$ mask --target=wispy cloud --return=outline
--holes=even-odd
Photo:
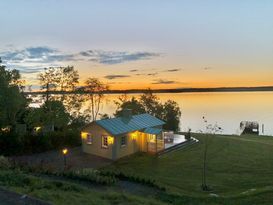
[[[204,67],[203,70],[211,70],[213,68],[211,67]]]
[[[2,52],[0,54],[4,61],[14,64],[19,63],[39,63],[43,64],[56,62],[59,61],[73,61],[77,60],[76,55],[77,54],[68,54],[61,52],[56,49],[51,48],[47,47],[40,46],[38,47],[30,47],[23,49],[18,50],[13,50]]]
[[[18,67],[20,68],[16,68],[21,72],[19,73],[27,74],[31,74],[38,73],[44,70],[44,68],[40,67],[41,68],[33,67]]]
[[[137,72],[139,70],[135,69],[131,69],[133,70],[130,70],[130,72]]]
[[[129,75],[107,75],[103,77],[110,80],[111,80],[119,78],[126,78],[131,76]]]
[[[177,82],[176,81],[168,80],[161,79],[156,79],[158,80],[154,80],[154,82],[151,83],[153,84],[176,84]]]
[[[140,73],[134,74],[137,76],[154,76],[159,74],[156,72],[152,73]]]
[[[182,69],[169,69],[167,70],[163,71],[165,72],[177,72],[181,70]]]
[[[14,68],[27,67],[36,67],[37,69],[41,67],[60,66],[69,63],[77,61],[94,62],[94,63],[110,65],[142,60],[148,60],[161,55],[159,53],[147,52],[138,52],[116,51],[90,50],[83,51],[71,53],[65,52],[57,49],[44,46],[38,46],[36,47],[29,47],[21,49],[17,49],[13,47],[8,47],[6,51],[0,51],[0,56],[5,63],[10,66]],[[136,72],[137,70],[135,69],[129,72]],[[25,72],[31,72],[31,68],[30,71],[26,70]],[[33,71],[36,69],[32,69]]]
[[[150,76],[154,76],[159,74],[156,72],[152,73],[149,73],[146,75]]]
[[[102,64],[110,64],[108,65],[114,64],[118,64],[133,61],[143,60],[147,60],[152,58],[160,56],[161,55],[157,53],[147,52],[129,52],[123,51],[125,52],[113,51],[109,51],[93,50],[90,50],[86,51],[80,52],[80,56],[81,55],[84,57],[88,58],[89,61],[96,62]]]

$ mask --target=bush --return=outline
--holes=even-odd
[[[6,133],[0,133],[0,145],[1,149],[0,150],[0,154],[5,155],[5,156],[12,155],[20,153],[22,153],[24,145],[24,137],[20,136],[19,137],[16,133],[10,132]]]
[[[96,170],[90,169],[84,169],[75,171],[70,171],[62,172],[61,174],[62,176],[67,177],[73,179],[81,180],[94,183],[105,185],[111,185],[116,183],[116,181],[115,177],[102,175]]]
[[[157,184],[155,180],[150,178],[138,176],[138,175],[126,173],[119,171],[102,170],[101,169],[100,174],[106,176],[110,176],[115,177],[122,180],[125,180],[138,183],[152,187],[156,188],[160,190],[164,191],[166,190],[165,187],[161,186],[162,185]]]
[[[4,156],[0,156],[0,169],[7,169],[11,167],[10,161],[5,157]]]
[[[90,169],[85,169],[73,171],[72,170],[68,171],[54,171],[47,169],[40,168],[38,169],[34,167],[25,166],[23,167],[18,168],[27,172],[42,174],[54,176],[67,178],[69,179],[78,180],[86,182],[104,185],[112,185],[116,183],[117,181],[117,179],[113,176],[107,176],[100,174],[100,172],[96,170]]]
[[[65,146],[73,147],[81,144],[80,132],[77,130],[66,130],[62,131],[56,131],[52,132],[35,134],[31,133],[27,133],[24,137],[11,132],[9,133],[0,133],[0,154],[7,156],[13,155],[26,154],[37,153],[46,151],[54,149],[59,149]]]

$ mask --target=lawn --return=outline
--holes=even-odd
[[[55,205],[64,205],[62,204],[71,205],[96,205],[98,204],[103,205],[120,204],[147,205],[152,205],[165,204],[167,203],[160,202],[153,198],[149,197],[144,197],[132,195],[128,193],[124,193],[119,191],[116,187],[112,186],[107,187],[85,186],[81,183],[54,179],[47,179],[43,177],[39,177],[24,173],[24,172],[13,170],[6,170],[0,169],[0,186],[6,189],[41,199],[45,201],[50,202]]]
[[[208,156],[208,185],[212,188],[212,192],[222,197],[243,197],[247,195],[255,196],[264,193],[272,198],[273,194],[273,137],[245,135],[246,136],[224,136],[216,135],[210,137]],[[154,179],[159,183],[167,188],[168,192],[191,197],[199,197],[208,196],[209,193],[201,191],[200,187],[202,178],[202,164],[204,145],[204,135],[196,134],[195,137],[199,139],[199,143],[185,149],[179,150],[163,155],[159,158],[142,154],[138,154],[118,161],[104,169],[119,170],[128,173],[146,177],[148,176]]]
[[[82,204],[80,205],[89,204],[143,204],[208,205],[238,205],[261,204],[272,205],[273,191],[273,137],[257,136],[245,135],[247,136],[224,136],[216,135],[210,137],[208,156],[208,185],[212,188],[212,192],[203,192],[200,187],[201,183],[202,166],[202,162],[204,146],[204,135],[194,135],[200,142],[189,147],[171,152],[158,157],[144,154],[138,154],[119,160],[111,165],[107,166],[101,169],[108,170],[121,171],[131,176],[154,179],[159,186],[164,186],[167,190],[162,192],[154,189],[149,193],[146,193],[146,184],[143,188],[143,192],[132,192],[132,186],[125,187],[121,187],[119,183],[111,186],[82,183],[80,181],[47,177],[24,172],[16,170],[0,169],[0,186],[13,191],[30,195],[55,204]],[[212,193],[216,195],[211,196]]]

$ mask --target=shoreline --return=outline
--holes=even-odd
[[[151,91],[154,93],[190,93],[205,92],[203,93],[210,92],[272,92],[273,90],[273,86],[263,86],[259,87],[228,87],[208,88],[191,88],[171,89],[156,89],[152,90],[142,89],[119,90],[111,90],[103,92],[105,94],[134,94],[145,93],[149,91]],[[50,94],[87,94],[91,92],[76,91],[72,92],[52,91],[51,91],[47,93]],[[34,91],[32,92],[22,92],[26,95],[31,94],[44,94],[47,92],[45,91]]]

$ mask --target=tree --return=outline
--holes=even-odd
[[[179,125],[181,114],[180,108],[177,102],[170,100],[169,100],[163,104],[162,113],[162,121],[163,119],[166,123],[163,127],[164,129],[169,130],[177,131],[179,129]]]
[[[20,115],[25,109],[27,105],[27,101],[23,94],[22,94],[20,89],[21,83],[20,76],[21,78],[19,71],[14,69],[12,70],[7,70],[5,65],[2,65],[2,62],[0,58],[0,126],[15,125]]]
[[[123,112],[123,110],[128,109],[132,110],[132,114],[135,115],[145,113],[145,109],[143,105],[134,97],[133,97],[130,99],[128,99],[126,95],[122,95],[124,96],[119,97],[117,102],[116,100],[115,103],[117,106],[116,113],[115,111],[114,116],[118,117],[122,116]]]
[[[155,95],[153,94],[151,90],[148,90],[148,91],[141,95],[138,99],[134,97],[133,96],[130,100],[126,95],[121,96],[115,103],[117,106],[116,112],[113,114],[116,116],[121,116],[124,109],[130,109],[132,110],[132,114],[136,115],[137,114],[148,113],[166,122],[166,123],[163,127],[164,129],[169,130],[177,131],[179,127],[179,124],[181,115],[181,111],[178,104],[174,101],[169,100],[163,104],[161,103],[159,98]]]
[[[64,105],[74,118],[78,117],[79,109],[80,111],[83,100],[83,96],[74,92],[78,91],[77,90],[77,86],[79,82],[79,75],[77,70],[75,70],[73,66],[69,66],[65,67],[53,67],[45,68],[44,72],[39,74],[39,78],[41,86],[41,89],[45,91],[46,102],[50,100],[57,100],[63,102]],[[60,93],[60,95],[55,95],[54,97],[50,96],[50,95],[52,91],[56,91]]]
[[[143,106],[145,110],[145,112],[155,116],[159,118],[162,118],[162,109],[163,107],[161,103],[160,102],[159,98],[155,95],[153,94],[151,89],[148,89],[145,93],[141,95],[139,100],[140,102]]]
[[[70,118],[69,114],[66,110],[62,102],[58,101],[47,101],[39,108],[30,108],[30,109],[25,119],[25,121],[31,128],[37,126],[44,126],[51,125],[59,129],[61,129],[67,126],[69,122]]]
[[[102,103],[104,96],[105,91],[109,90],[108,86],[96,78],[89,78],[85,81],[84,92],[86,92],[87,99],[86,100],[91,101],[87,110],[91,113],[91,121],[95,121],[96,120],[102,105]]]
[[[57,73],[57,69],[53,67],[48,67],[50,68],[45,68],[43,73],[40,73],[38,76],[39,82],[40,80],[41,90],[44,91],[45,91],[45,100],[46,102],[49,101],[50,97],[50,92],[54,90],[57,86],[56,83],[57,79],[56,75]]]
[[[212,135],[214,135],[217,133],[222,132],[222,128],[217,125],[219,124],[215,123],[214,125],[212,124],[208,124],[208,122],[203,115],[203,121],[205,125],[204,138],[204,144],[203,161],[203,165],[202,180],[202,184],[201,186],[203,191],[209,191],[210,189],[208,185],[207,184],[207,173],[208,153],[209,143],[210,145]]]

